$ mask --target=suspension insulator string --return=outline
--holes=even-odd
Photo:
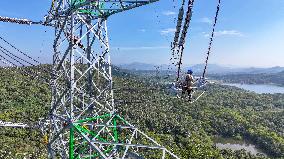
[[[172,50],[177,46],[179,38],[182,25],[184,13],[184,0],[181,7],[179,10],[179,12],[177,22],[175,34],[173,43],[172,44]]]
[[[190,23],[192,15],[192,10],[194,2],[194,0],[189,0],[188,5],[188,7],[186,15],[185,21],[182,32],[179,42],[179,47],[178,51],[179,59],[177,66],[178,64],[177,77],[176,82],[178,82],[180,77],[181,68],[183,55],[186,36],[187,36],[188,30]]]
[[[215,32],[216,26],[218,19],[219,12],[220,10],[221,0],[218,0],[217,10],[216,13],[214,21],[213,28],[211,34],[210,40],[207,52],[207,56],[206,58],[205,65],[202,76],[203,80],[205,77],[205,75],[207,70],[209,57],[210,55],[213,42]]]

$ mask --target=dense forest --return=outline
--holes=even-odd
[[[155,138],[158,142],[172,150],[175,154],[184,159],[193,158],[208,159],[206,158],[235,159],[244,158],[248,159],[261,158],[284,158],[284,94],[260,94],[252,93],[233,87],[214,84],[206,86],[207,91],[199,100],[192,104],[186,101],[167,94],[167,88],[159,78],[150,78],[133,74],[121,69],[114,67],[113,71],[114,77],[114,89],[115,103],[118,110],[119,114],[132,123]],[[37,79],[22,75],[19,68],[0,68],[0,120],[4,121],[33,123],[46,115],[50,105],[50,91],[48,85],[39,83]],[[0,158],[46,158],[46,152],[42,137],[39,131],[32,129],[0,128]],[[219,150],[213,142],[215,136],[245,140],[249,140],[266,153],[268,157],[261,155],[253,155],[243,150],[233,151],[228,149],[224,150]],[[36,68],[21,68],[30,71],[36,70]]]
[[[284,71],[281,72],[277,73],[276,73],[250,74],[234,74],[220,75],[216,74],[214,75],[210,75],[210,77],[214,79],[221,80],[224,82],[232,83],[236,83],[253,84],[272,84],[282,86],[284,86]]]

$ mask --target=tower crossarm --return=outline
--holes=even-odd
[[[45,23],[42,21],[33,21],[29,19],[25,19],[15,18],[0,16],[0,22],[12,23],[17,24],[28,25],[32,25],[36,24],[37,25],[52,26],[51,24]]]
[[[22,128],[28,128],[29,126],[29,125],[22,123],[18,123],[6,122],[0,121],[0,127],[13,127],[17,128],[15,127]]]
[[[159,1],[160,0],[53,0],[53,2],[51,8],[50,14],[52,18],[49,18],[50,20],[59,19],[63,16],[70,15],[70,13],[77,11],[80,14],[86,14],[91,15],[93,19],[100,18],[106,18],[114,14],[132,9],[145,5]],[[66,6],[70,6],[64,8],[60,7],[64,3],[69,5]]]
[[[105,17],[107,17],[114,14],[125,11],[135,8],[152,3],[159,1],[160,0],[112,0],[107,2],[109,3],[106,8],[100,8],[103,12],[102,16]],[[103,1],[107,1],[108,0],[100,0],[102,1],[101,4]]]

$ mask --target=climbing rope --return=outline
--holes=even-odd
[[[214,35],[217,22],[220,8],[221,2],[221,0],[218,0],[217,10],[216,13],[214,21],[213,28],[211,34],[209,45],[207,53],[206,61],[205,62],[205,66],[203,71],[202,78],[205,79],[205,75],[207,70],[209,57],[210,55],[213,42]]]

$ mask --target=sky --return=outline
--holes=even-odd
[[[229,66],[248,67],[263,67],[284,66],[284,0],[222,0],[221,8],[212,50],[209,61],[209,63]],[[111,16],[108,20],[108,29],[109,33],[112,63],[117,64],[121,64],[137,62],[156,64],[169,64],[171,56],[170,44],[173,39],[176,23],[175,19],[180,5],[177,0],[161,0],[158,2],[137,8]],[[196,0],[192,11],[194,11],[186,42],[183,64],[190,65],[204,63],[209,41],[209,35],[212,29],[212,22],[216,12],[217,0]],[[54,31],[51,27],[38,26],[34,25],[30,26],[11,24],[0,22],[0,36],[4,38],[32,56],[45,63],[51,62],[52,56],[52,44],[54,37]],[[11,1],[2,1],[0,7],[0,16],[4,16],[31,19],[35,21],[43,20],[44,15],[46,15],[52,0],[13,0]]]

